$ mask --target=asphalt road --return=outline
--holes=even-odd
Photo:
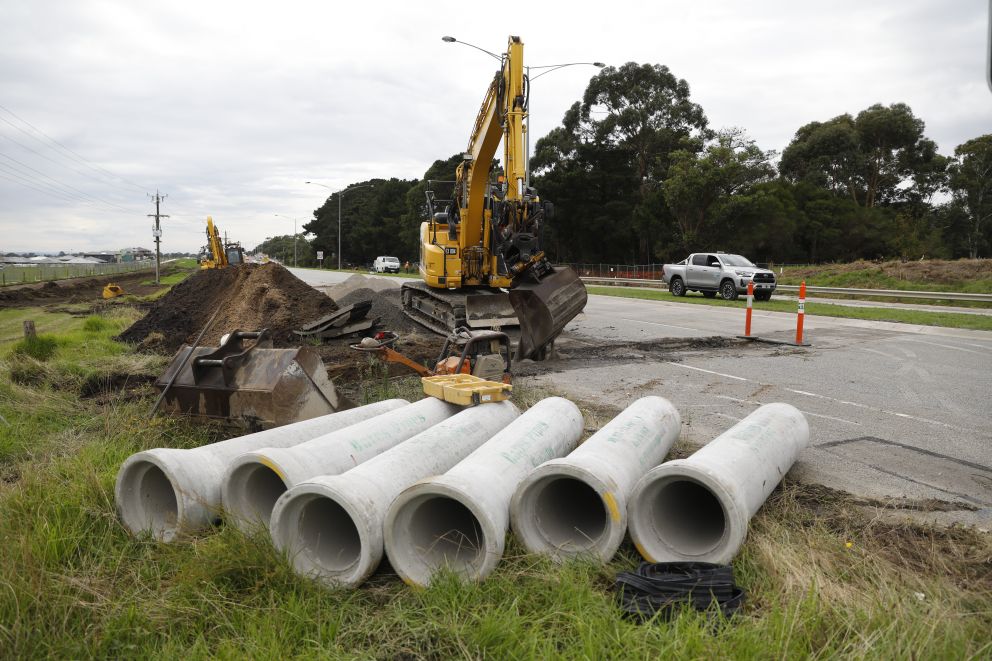
[[[653,393],[670,399],[682,412],[685,440],[702,446],[764,402],[789,402],[805,412],[811,428],[811,444],[792,472],[796,477],[847,491],[861,497],[903,507],[911,516],[992,526],[992,332],[810,316],[805,319],[806,338],[813,346],[804,348],[735,340],[743,330],[743,312],[719,307],[592,296],[584,312],[567,327],[559,342],[559,358],[540,365],[521,366],[532,384],[561,392],[581,401],[621,407],[642,396]],[[787,341],[795,335],[795,315],[762,311],[757,303],[752,334]],[[292,272],[315,286],[329,286],[349,275],[298,269]]]

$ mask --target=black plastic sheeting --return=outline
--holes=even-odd
[[[687,606],[703,612],[716,607],[726,618],[734,615],[742,606],[745,600],[745,592],[735,585],[732,566],[707,563],[680,562],[664,563],[650,563],[644,562],[634,572],[622,572],[617,575],[615,587],[619,594],[621,608],[629,615],[640,620],[648,620],[658,615],[667,621]]]

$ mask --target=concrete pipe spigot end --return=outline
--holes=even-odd
[[[567,458],[549,461],[534,470],[521,484],[514,495],[510,505],[511,527],[528,551],[548,555],[559,561],[582,556],[591,556],[605,562],[610,560],[624,537],[626,526],[626,501],[618,489],[584,468],[570,464]]]
[[[301,483],[289,490],[279,498],[273,511],[270,523],[270,533],[275,547],[287,556],[296,573],[313,579],[333,588],[355,588],[375,571],[383,555],[382,513],[375,511],[375,498],[366,498],[353,480],[341,486],[335,483],[335,477]]]
[[[505,547],[506,515],[499,521],[472,494],[478,491],[461,478],[443,475],[417,483],[400,494],[392,503],[387,513],[384,526],[384,541],[392,567],[409,586],[427,587],[436,571],[447,569],[468,581],[481,581],[493,571],[501,559]]]
[[[697,561],[725,564],[730,562],[746,537],[749,517],[739,504],[741,500],[733,482],[714,472],[695,466],[683,459],[671,461],[650,471],[637,483],[629,501],[628,524],[631,538],[640,554],[649,562]]]
[[[809,426],[803,414],[793,406],[783,403],[773,403],[762,406],[688,458],[665,463],[646,473],[636,484],[629,499],[628,514],[630,535],[642,556],[650,562],[688,561],[727,563],[736,555],[747,535],[748,523],[792,466],[809,442]]]
[[[220,503],[219,476],[223,474],[223,467],[207,456],[195,463],[186,462],[185,451],[173,449],[153,449],[132,455],[121,466],[115,484],[115,498],[120,519],[126,528],[133,534],[148,532],[158,541],[171,542],[184,530],[200,530],[220,523],[220,513],[212,503]]]

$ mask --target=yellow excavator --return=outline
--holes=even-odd
[[[208,215],[206,232],[208,241],[207,248],[207,256],[202,260],[200,265],[201,269],[209,269],[222,268],[234,264],[244,263],[244,252],[239,242],[231,242],[226,244],[222,241],[219,229],[212,221],[212,217]]]
[[[447,335],[459,327],[509,329],[520,326],[516,358],[544,359],[564,326],[584,308],[588,292],[572,268],[551,266],[540,246],[541,225],[553,215],[553,206],[527,187],[527,167],[524,138],[529,92],[523,62],[523,44],[520,38],[512,35],[475,121],[464,160],[458,165],[449,195],[442,199],[432,181],[427,190],[428,220],[420,226],[420,274],[424,281],[408,282],[401,287],[403,307],[407,315],[432,330]],[[493,172],[493,159],[502,140],[504,173]]]

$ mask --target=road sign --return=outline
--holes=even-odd
[[[317,260],[322,260],[324,255],[323,251],[317,251]]]

